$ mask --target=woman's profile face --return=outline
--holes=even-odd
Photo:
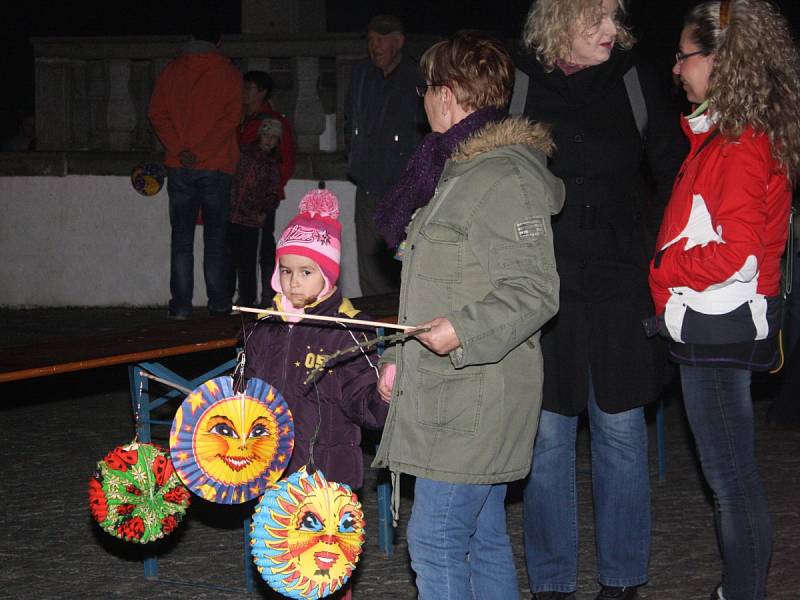
[[[563,58],[571,63],[584,66],[592,66],[601,64],[609,59],[616,39],[617,29],[614,19],[618,6],[617,0],[602,0],[602,7],[599,16],[593,10],[583,14],[575,26],[571,45],[568,56]]]
[[[712,71],[714,62],[713,55],[703,55],[698,52],[702,49],[693,39],[694,26],[689,26],[684,28],[681,34],[676,62],[672,70],[673,74],[677,76],[686,94],[688,101],[694,104],[700,104],[706,100],[710,75]]]

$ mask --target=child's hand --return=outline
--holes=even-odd
[[[382,400],[388,403],[390,402],[395,380],[396,370],[396,364],[392,363],[387,363],[381,366],[380,371],[378,386],[377,385],[378,392]]]
[[[460,342],[454,328],[449,320],[441,317],[438,317],[426,323],[418,324],[417,329],[431,329],[414,337],[435,353],[441,355],[446,355],[460,346]]]

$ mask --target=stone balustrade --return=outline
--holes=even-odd
[[[148,123],[147,108],[155,81],[166,64],[177,55],[188,36],[32,38],[35,59],[37,150],[67,156],[77,152],[102,153],[159,152],[161,148]],[[324,34],[312,39],[258,34],[241,34],[224,36],[221,49],[243,71],[257,69],[269,71],[276,83],[272,101],[275,108],[286,115],[294,125],[299,152],[312,155],[320,153],[320,136],[332,119],[325,115],[335,115],[336,151],[343,147],[342,114],[345,95],[353,63],[366,57],[366,40],[355,34]],[[408,36],[407,52],[417,57],[437,39],[430,36]],[[329,142],[327,150],[335,149]]]

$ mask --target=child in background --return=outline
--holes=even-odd
[[[276,119],[268,118],[263,120],[259,130],[257,143],[243,147],[232,187],[231,207],[226,241],[228,264],[228,292],[233,297],[238,282],[239,294],[235,304],[243,306],[254,306],[257,295],[257,266],[259,233],[268,215],[276,211],[281,198],[280,169],[281,157],[278,148],[282,133],[282,124]]]
[[[247,357],[245,377],[262,379],[279,390],[289,405],[294,420],[295,444],[292,458],[285,475],[295,472],[309,462],[311,440],[316,435],[313,458],[315,466],[321,470],[329,481],[338,481],[358,490],[363,484],[363,460],[360,446],[361,428],[380,429],[385,422],[389,405],[378,394],[377,354],[374,347],[343,356],[331,362],[316,380],[316,384],[304,382],[311,371],[321,363],[322,357],[374,337],[376,331],[344,324],[305,320],[299,322],[301,313],[352,318],[359,313],[336,287],[339,274],[341,229],[337,199],[330,191],[321,189],[310,192],[301,200],[299,213],[289,223],[277,243],[275,270],[271,282],[276,293],[273,303],[274,309],[299,315],[286,318],[270,315],[257,321],[244,340]]]

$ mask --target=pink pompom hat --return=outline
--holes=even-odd
[[[338,281],[340,270],[341,244],[341,225],[339,221],[339,205],[337,197],[327,189],[316,189],[307,193],[300,202],[298,214],[290,221],[277,243],[275,269],[270,283],[276,292],[282,292],[280,281],[279,260],[282,255],[292,254],[304,256],[313,260],[319,265],[326,283],[322,296],[326,295]]]

